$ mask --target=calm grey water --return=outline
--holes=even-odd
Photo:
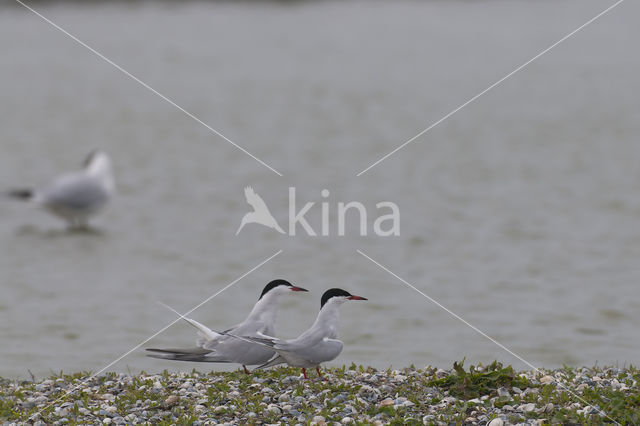
[[[339,286],[370,300],[342,306],[341,333],[346,348],[333,365],[354,362],[380,367],[430,364],[445,367],[462,358],[483,364],[497,359],[525,369],[526,365],[359,254],[357,248],[534,365],[638,363],[640,354],[638,326],[640,271],[640,59],[637,54],[639,4],[628,1],[361,177],[355,174],[601,11],[613,2],[572,0],[561,2],[518,1],[346,2],[250,4],[37,4],[41,12],[284,174],[281,178],[24,9],[5,5],[0,8],[0,187],[43,183],[62,171],[76,168],[89,150],[101,147],[113,156],[119,193],[112,207],[96,221],[97,233],[70,235],[58,221],[44,213],[10,201],[0,201],[0,377],[28,377],[28,369],[39,377],[54,371],[100,370],[175,319],[157,300],[186,312],[282,248],[282,253],[194,312],[191,317],[218,329],[242,320],[268,280],[280,276],[312,291],[285,299],[277,322],[280,336],[295,336],[313,322],[323,290]],[[288,221],[288,187],[295,187],[299,205],[316,201],[307,218],[319,233],[322,201],[329,205],[329,237],[285,236],[253,224],[234,234],[248,208],[242,190],[253,185],[283,227]],[[375,202],[394,201],[402,211],[400,237],[358,236],[358,221],[348,217],[347,236],[337,236],[336,203],[361,200],[369,214],[369,234],[376,214]],[[141,347],[107,369],[121,371],[234,367],[173,363],[146,358]],[[192,346],[196,335],[187,324],[178,323],[142,346]]]

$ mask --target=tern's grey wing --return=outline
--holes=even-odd
[[[195,348],[176,349],[170,348],[165,349],[147,348],[146,350],[153,353],[146,355],[155,358],[171,360],[198,362],[227,362],[223,360],[217,360],[209,356],[213,352],[199,347]]]
[[[214,351],[217,357],[223,359],[227,359],[233,362],[249,365],[261,364],[269,360],[275,353],[272,349],[237,338],[229,334],[224,334],[214,341],[208,342],[202,345],[203,348]],[[231,328],[223,333],[236,333],[253,337],[264,331],[266,327],[260,323],[249,323],[246,321]]]
[[[85,175],[84,173],[77,173],[64,176],[57,180],[50,186],[40,193],[40,202],[45,205],[55,207],[62,207],[67,209],[80,210],[92,210],[98,208],[107,202],[109,197],[109,193],[103,186],[97,178]]]
[[[343,344],[340,340],[325,338],[320,342],[313,346],[309,346],[301,347],[289,352],[292,355],[300,359],[308,360],[310,364],[315,365],[336,359],[343,349]]]
[[[281,363],[286,363],[287,361],[282,355],[278,354],[272,358],[267,362],[255,368],[258,369],[262,369],[276,365],[283,364]]]
[[[306,367],[316,366],[323,362],[329,361],[334,359],[341,353],[344,344],[339,340],[328,337],[328,331],[321,327],[312,327],[295,339],[286,341],[278,341],[273,347],[278,354],[287,360],[287,363],[293,366]]]
[[[326,337],[326,333],[319,327],[312,327],[304,332],[297,338],[289,340],[279,340],[273,345],[274,349],[279,350],[290,351],[297,350],[301,348],[306,348],[313,347],[321,342]]]
[[[229,336],[223,336],[213,344],[204,345],[204,349],[210,349],[215,355],[217,359],[223,359],[232,362],[248,365],[260,364],[269,360],[275,353],[272,349],[259,345]]]

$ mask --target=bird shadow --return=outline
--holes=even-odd
[[[31,236],[49,239],[77,237],[103,237],[107,234],[102,230],[98,228],[90,226],[84,227],[71,227],[55,229],[43,229],[30,225],[23,225],[16,230],[16,235],[21,236]]]

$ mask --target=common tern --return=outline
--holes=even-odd
[[[257,302],[246,319],[242,322],[221,333],[214,331],[194,320],[184,317],[186,321],[197,329],[200,337],[197,341],[195,348],[177,349],[159,349],[149,348],[145,350],[156,353],[147,355],[156,358],[181,361],[204,362],[237,363],[242,364],[245,373],[250,374],[245,366],[265,363],[275,354],[273,349],[231,337],[230,333],[246,336],[252,336],[271,335],[275,334],[275,322],[281,296],[292,291],[299,292],[308,290],[293,285],[282,279],[272,281],[265,286]]]
[[[99,151],[93,151],[86,159],[82,170],[60,176],[49,185],[41,189],[22,188],[10,190],[8,194],[14,198],[28,201],[46,210],[67,222],[71,228],[82,228],[87,226],[89,218],[101,211],[107,204],[115,192],[115,187],[110,158],[106,153]]]
[[[340,354],[343,348],[343,342],[338,339],[339,306],[350,300],[368,300],[364,297],[353,295],[343,289],[333,288],[326,291],[321,298],[321,309],[313,325],[298,337],[290,340],[284,340],[266,335],[250,336],[245,336],[235,331],[227,333],[240,340],[247,342],[252,342],[256,345],[274,350],[277,354],[267,362],[256,368],[260,369],[284,363],[294,367],[302,368],[303,376],[307,379],[306,368],[315,368],[319,377],[322,377],[319,367],[321,363],[333,360]]]

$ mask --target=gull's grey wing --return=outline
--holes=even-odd
[[[40,202],[45,205],[55,207],[57,206],[69,209],[78,210],[91,210],[99,207],[107,202],[109,198],[109,194],[97,179],[82,173],[76,173],[64,176],[55,181],[52,185],[46,188],[39,194]]]

